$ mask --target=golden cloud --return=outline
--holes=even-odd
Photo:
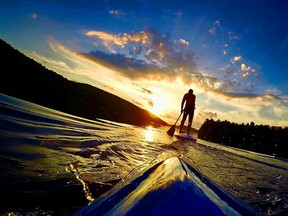
[[[241,63],[241,70],[243,71],[247,71],[251,70],[251,67],[247,66],[243,63],[242,65]]]
[[[236,63],[235,62],[240,60],[241,58],[241,56],[234,56],[231,61],[232,63]]]

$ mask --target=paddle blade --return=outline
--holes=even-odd
[[[167,132],[168,135],[173,136],[175,131],[175,125],[173,125]]]

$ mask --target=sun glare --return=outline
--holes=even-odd
[[[152,100],[153,104],[150,106],[149,111],[156,115],[164,114],[163,113],[163,112],[167,107],[169,104],[167,100],[164,96],[154,95],[153,94]]]
[[[144,133],[145,139],[146,141],[151,142],[153,141],[154,137],[153,131],[152,127],[148,127],[145,131]]]

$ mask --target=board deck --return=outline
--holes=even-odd
[[[191,135],[189,135],[178,133],[179,134],[175,134],[175,137],[179,139],[184,140],[196,141],[196,138]]]
[[[242,215],[248,216],[253,215],[260,215],[257,211],[237,198],[230,195],[224,191],[208,179],[203,176],[194,169],[183,160],[177,157],[171,157],[148,168],[142,173],[137,174],[134,178],[121,182],[110,191],[95,201],[76,212],[73,216],[116,215],[135,215],[140,216],[155,215],[211,215],[215,216]]]

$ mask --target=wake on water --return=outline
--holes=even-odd
[[[1,204],[1,214],[13,213],[17,214],[68,215],[88,204],[113,187],[117,183],[133,177],[144,169],[174,156],[180,157],[196,170],[222,188],[267,215],[288,215],[288,162],[264,155],[224,146],[198,139],[196,143],[181,141],[167,135],[168,127],[140,127],[98,119],[94,121],[81,118],[50,109],[5,95],[0,93],[0,174],[1,178],[0,187],[3,200]]]

